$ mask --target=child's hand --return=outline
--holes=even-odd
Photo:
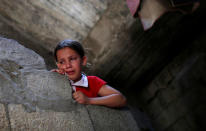
[[[83,104],[89,104],[89,100],[87,96],[82,93],[81,91],[78,91],[73,93],[73,97],[78,103]]]
[[[61,70],[57,69],[53,69],[50,71],[55,72],[56,72],[63,75],[65,74],[65,72]]]

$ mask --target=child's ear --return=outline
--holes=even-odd
[[[82,65],[85,66],[86,66],[87,62],[87,58],[88,57],[84,56],[82,58]]]

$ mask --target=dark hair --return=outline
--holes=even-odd
[[[77,52],[80,56],[81,58],[85,55],[84,50],[82,46],[79,42],[72,40],[67,39],[65,40],[64,40],[60,42],[59,42],[54,51],[54,55],[56,62],[57,60],[57,51],[66,47],[68,47],[72,49]]]

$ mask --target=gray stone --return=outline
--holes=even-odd
[[[93,123],[94,129],[98,131],[140,131],[139,127],[137,125],[133,117],[128,108],[116,109],[106,107],[102,106],[100,106],[88,105],[87,108],[89,112],[91,119]]]
[[[45,131],[93,131],[93,127],[90,119],[89,118],[87,111],[83,106],[78,105],[76,109],[76,110],[68,112],[57,112],[49,110],[43,110],[35,112],[27,113],[21,105],[18,105],[10,104],[9,107],[11,126],[12,131],[32,130]]]
[[[53,72],[51,72],[44,70],[45,71],[28,72],[24,72],[24,74],[22,78],[22,82],[24,89],[24,93],[22,93],[26,102],[25,104],[31,108],[28,109],[34,109],[37,107],[43,109],[48,109],[58,111],[72,111],[74,106],[73,105],[72,92],[71,88],[69,84],[69,80],[66,77]]]
[[[36,107],[46,109],[50,108],[55,110],[57,107],[63,111],[67,109],[72,109],[67,107],[71,103],[72,98],[71,97],[71,89],[67,78],[56,73],[50,72],[45,70],[45,64],[43,59],[38,55],[34,52],[20,45],[15,41],[2,38],[0,41],[0,79],[1,84],[0,87],[0,101],[3,103],[20,103],[24,105],[29,111],[35,111]]]
[[[44,61],[39,55],[32,51],[20,45],[16,42],[12,40],[4,39],[0,39],[0,47],[1,52],[0,56],[0,83],[1,81],[0,90],[0,101],[4,103],[20,103],[24,105],[28,111],[35,111],[37,107],[45,109],[51,109],[65,111],[72,108],[68,108],[72,103],[72,98],[71,96],[72,92],[67,78],[56,73],[50,72],[45,70],[45,66]]]
[[[24,47],[23,46],[19,44],[15,41],[11,39],[8,39],[0,37],[0,59],[2,60],[11,61],[17,64],[18,64],[19,67],[17,68],[26,68],[45,69],[45,63],[42,57],[37,54],[33,51]],[[2,62],[1,62],[2,64],[4,63]]]

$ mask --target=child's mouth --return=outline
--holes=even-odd
[[[66,73],[69,75],[73,75],[74,73],[74,71],[67,71]]]

